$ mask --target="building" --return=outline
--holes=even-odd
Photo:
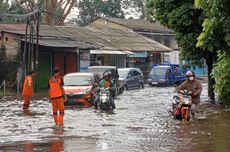
[[[152,23],[151,22],[146,20],[132,19],[109,18],[105,17],[99,17],[91,23],[90,22],[89,26],[100,27],[100,28],[105,27],[110,27],[118,29],[127,30],[131,30],[137,33],[149,38],[162,44],[172,49],[170,50],[172,51],[163,54],[159,54],[159,52],[153,52],[149,54],[150,58],[154,64],[165,61],[172,63],[178,64],[179,62],[179,49],[174,36],[173,31],[168,29],[163,26],[158,22]]]
[[[169,52],[170,49],[154,41],[134,32],[129,30],[125,30],[109,28],[97,28],[87,27],[77,28],[62,26],[55,26],[41,25],[39,31],[38,48],[36,51],[37,45],[37,38],[34,33],[32,36],[26,35],[26,29],[26,25],[12,24],[0,24],[0,29],[1,33],[0,37],[1,43],[0,52],[1,56],[0,57],[2,62],[0,67],[6,67],[5,69],[10,69],[6,66],[13,61],[15,62],[14,66],[12,69],[16,75],[16,70],[20,63],[23,63],[24,67],[24,75],[33,69],[38,70],[38,76],[36,82],[37,88],[47,88],[47,80],[52,74],[52,69],[57,66],[61,68],[62,75],[72,72],[83,71],[90,65],[90,60],[98,61],[104,65],[114,65],[118,67],[126,67],[126,58],[128,54],[135,54],[136,52],[144,50],[150,52],[154,51],[157,52]],[[6,79],[8,75],[0,70]]]
[[[98,47],[89,43],[78,40],[71,35],[57,28],[59,27],[42,25],[40,28],[38,52],[36,52],[36,37],[30,38],[27,36],[26,38],[26,25],[10,24],[0,24],[0,29],[1,33],[0,36],[1,42],[0,52],[1,56],[0,57],[1,61],[0,65],[0,73],[4,74],[0,77],[7,79],[9,73],[14,73],[14,79],[16,79],[16,70],[19,64],[23,64],[23,70],[25,75],[31,70],[37,70],[37,75],[36,86],[41,89],[48,87],[48,79],[52,74],[52,69],[55,67],[59,67],[61,70],[61,74],[63,75],[67,73],[79,71],[80,69],[80,54],[84,52],[90,52],[90,49],[95,49]],[[8,65],[13,62],[14,64],[12,65],[13,69],[10,69]],[[2,73],[6,70],[11,70],[6,73]],[[36,53],[39,55],[36,57]],[[37,63],[38,67],[35,67]]]

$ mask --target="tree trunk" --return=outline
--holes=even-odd
[[[211,73],[213,68],[213,64],[215,63],[214,59],[215,61],[215,57],[213,53],[209,51],[207,55],[206,61],[208,68],[208,95],[209,99],[213,102],[215,101],[215,97],[214,88],[215,80],[211,77]]]

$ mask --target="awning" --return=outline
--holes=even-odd
[[[118,54],[116,55],[121,54],[125,55],[130,54],[136,54],[130,51],[118,51],[104,50],[90,50],[90,54],[111,54],[115,55]]]

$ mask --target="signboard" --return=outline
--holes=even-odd
[[[90,53],[88,52],[80,52],[80,72],[83,72],[87,70],[87,69],[90,65]]]
[[[138,58],[139,57],[144,57],[142,58],[147,57],[147,52],[138,52],[134,54],[129,54],[126,56],[130,57],[134,57]]]

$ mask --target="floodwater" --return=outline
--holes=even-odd
[[[207,98],[206,89],[207,91],[207,85],[203,83],[202,104],[196,120],[188,122],[182,122],[172,119],[167,112],[171,105],[171,99],[174,94],[174,87],[169,87],[165,88],[161,87],[150,87],[146,86],[144,89],[127,91],[116,99],[116,109],[108,112],[104,112],[90,108],[66,107],[64,124],[64,128],[56,128],[53,121],[51,109],[51,104],[46,100],[35,100],[31,102],[30,111],[22,112],[22,100],[5,101],[1,101],[0,112],[0,151],[8,151],[12,152],[19,151],[31,152],[29,151],[44,152],[120,152],[158,152],[197,151],[208,151],[220,152],[229,151],[230,147],[229,140],[230,142],[230,112],[215,105],[204,102]]]

